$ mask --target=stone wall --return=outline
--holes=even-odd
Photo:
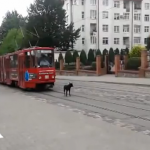
[[[121,70],[123,71],[118,71],[118,74],[115,76],[120,77],[124,77],[135,78],[139,78],[139,71],[133,71],[125,70]]]

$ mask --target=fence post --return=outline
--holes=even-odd
[[[76,73],[78,76],[78,73],[80,69],[80,57],[77,57],[76,60]]]
[[[64,63],[63,65],[64,62],[62,58],[60,61],[60,76],[62,73],[63,68],[64,70]]]
[[[124,68],[123,68],[125,71],[126,67],[128,60],[128,55],[124,55]]]
[[[100,76],[101,74],[101,56],[99,55],[97,56],[96,57],[96,72],[97,76]]]
[[[115,55],[115,75],[117,78],[118,75],[119,70],[120,72],[120,55]]]
[[[141,53],[141,67],[139,69],[139,77],[145,77],[145,70],[148,66],[147,54],[147,50],[142,50]]]

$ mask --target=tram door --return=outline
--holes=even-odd
[[[22,54],[23,55],[19,55],[18,58],[18,86],[22,88],[24,88],[24,55]]]

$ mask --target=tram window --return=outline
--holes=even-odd
[[[31,51],[31,55],[32,67],[35,67],[36,66],[35,61],[35,52],[33,51]]]
[[[16,53],[13,57],[14,59],[13,60],[14,64],[14,68],[17,68],[18,64],[18,57]]]
[[[10,56],[10,68],[14,68],[14,60],[13,56]]]
[[[25,52],[25,66],[26,68],[30,68],[30,52]]]

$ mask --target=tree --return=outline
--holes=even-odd
[[[86,54],[84,50],[82,50],[80,54],[80,61],[85,65],[87,62],[87,58]]]
[[[75,30],[74,28],[74,24],[72,22],[71,24],[67,26],[66,23],[66,13],[64,9],[63,8],[63,1],[59,0],[37,0],[32,4],[30,6],[28,12],[28,17],[27,30],[31,32],[36,34],[36,30],[37,32],[39,37],[37,39],[36,35],[32,40],[31,42],[34,43],[38,40],[39,41],[38,44],[40,46],[50,46],[63,47],[61,48],[68,47],[66,48],[72,47],[75,42],[79,36],[80,32],[80,29]]]
[[[99,48],[96,52],[96,56],[101,55],[101,52]]]
[[[59,61],[63,59],[63,56],[61,52],[59,54],[58,61],[61,62]]]
[[[16,10],[11,12],[9,11],[7,12],[2,22],[0,29],[0,40],[1,42],[6,35],[7,35],[8,31],[14,28],[18,29],[20,25],[20,27],[25,27],[25,18],[23,18]]]
[[[146,48],[148,50],[150,50],[150,35],[147,39],[147,43]]]
[[[79,57],[78,51],[76,50],[74,50],[73,53],[73,62],[76,62],[76,58]]]
[[[118,48],[116,48],[115,53],[115,55],[118,55],[120,53]]]
[[[90,49],[88,53],[88,62],[91,63],[94,61],[95,61],[94,53],[92,49]]]
[[[68,66],[70,62],[71,64],[72,60],[72,55],[70,51],[68,49],[67,52],[65,54],[65,63],[68,63]]]
[[[113,48],[110,48],[109,53],[109,62],[114,63],[114,52]]]
[[[129,54],[131,58],[132,57],[141,57],[141,51],[144,49],[146,48],[139,45],[138,46],[134,46],[131,50]]]
[[[19,48],[20,48],[23,42],[23,37],[21,31],[17,29],[11,29],[8,33],[6,37],[5,37],[1,46],[0,45],[0,50],[1,54],[12,52],[13,52]]]

